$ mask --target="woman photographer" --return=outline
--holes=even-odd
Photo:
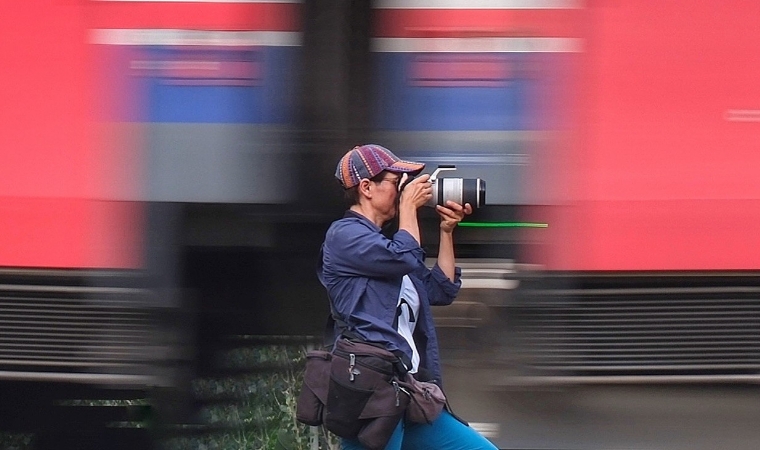
[[[428,175],[421,175],[406,183],[407,179],[420,173],[425,164],[401,160],[385,147],[369,144],[355,147],[344,155],[338,163],[336,177],[343,187],[350,206],[343,217],[331,224],[322,247],[322,257],[318,269],[318,277],[327,290],[336,322],[334,339],[345,333],[381,345],[398,356],[405,369],[419,380],[441,384],[441,367],[436,334],[431,313],[431,305],[448,305],[453,301],[461,285],[459,268],[455,266],[453,231],[461,220],[473,211],[469,204],[460,205],[450,201],[444,206],[435,206],[440,219],[440,242],[437,262],[431,270],[425,266],[417,212],[433,195]],[[386,446],[388,450],[409,449],[496,449],[489,441],[445,410],[430,424],[420,424],[401,420]],[[398,216],[398,231],[389,239],[381,233],[382,225]],[[342,449],[363,449],[361,443],[352,439],[342,439]]]

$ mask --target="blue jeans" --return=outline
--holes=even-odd
[[[445,409],[432,424],[422,424],[408,423],[401,419],[384,450],[493,450],[497,449],[492,443],[478,433],[455,418]],[[341,449],[346,450],[364,450],[363,446],[356,440],[342,439]]]

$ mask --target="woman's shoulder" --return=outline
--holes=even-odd
[[[373,234],[377,232],[370,227],[362,220],[356,217],[344,217],[333,222],[329,227],[327,233],[327,239],[333,239],[349,235],[366,234]]]

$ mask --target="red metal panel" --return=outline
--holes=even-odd
[[[754,224],[760,223],[760,200],[697,199],[691,200],[674,200],[620,201],[601,201],[582,206],[589,211],[588,221],[590,226],[588,231],[587,266],[579,269],[604,270],[715,270],[758,269],[760,260],[755,249],[760,248],[760,236]]]
[[[377,26],[374,37],[463,37],[486,36],[528,36],[576,37],[578,24],[582,17],[582,9],[404,9],[377,9],[375,13]]]
[[[0,137],[0,266],[129,268],[140,266],[142,257],[142,212],[139,203],[105,201],[102,172],[107,162],[94,142],[95,126],[93,118],[94,93],[82,5],[75,2],[32,0],[21,6],[5,8],[0,17],[0,57],[4,67],[0,80],[0,120],[2,131]]]
[[[0,197],[0,266],[23,267],[72,268],[137,268],[142,266],[143,250],[142,233],[144,217],[142,204],[135,202],[100,201],[81,198],[26,198]]]
[[[300,4],[294,3],[187,2],[141,2],[93,1],[88,5],[90,17],[89,21],[94,28],[153,29],[175,29],[235,31],[256,30],[265,31],[297,31],[301,28],[300,21]]]
[[[760,269],[759,235],[755,225],[760,218],[760,183],[756,174],[760,163],[760,112],[760,45],[757,23],[760,18],[760,3],[749,0],[694,2],[684,0],[663,2],[618,1],[593,3],[587,46],[586,86],[582,92],[584,117],[582,146],[574,153],[581,171],[570,186],[574,193],[572,205],[556,217],[566,234],[555,240],[554,268],[585,270],[671,270]]]

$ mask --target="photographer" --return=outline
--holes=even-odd
[[[317,275],[327,290],[336,322],[334,340],[344,333],[381,345],[398,356],[405,369],[419,380],[441,384],[441,369],[436,335],[430,305],[448,305],[453,301],[461,285],[459,268],[455,267],[452,231],[464,217],[472,212],[471,204],[460,205],[448,200],[446,206],[436,205],[440,219],[440,249],[436,265],[431,270],[425,266],[417,214],[417,210],[432,198],[432,190],[428,175],[422,175],[406,183],[407,178],[419,174],[425,165],[421,163],[402,161],[383,146],[370,144],[355,147],[342,157],[335,172],[350,205],[343,218],[334,222],[327,231]],[[491,443],[445,410],[430,424],[419,424],[401,420],[385,449],[496,449]],[[389,240],[381,232],[381,226],[398,216],[398,230]],[[363,449],[357,440],[342,439],[342,449]]]

